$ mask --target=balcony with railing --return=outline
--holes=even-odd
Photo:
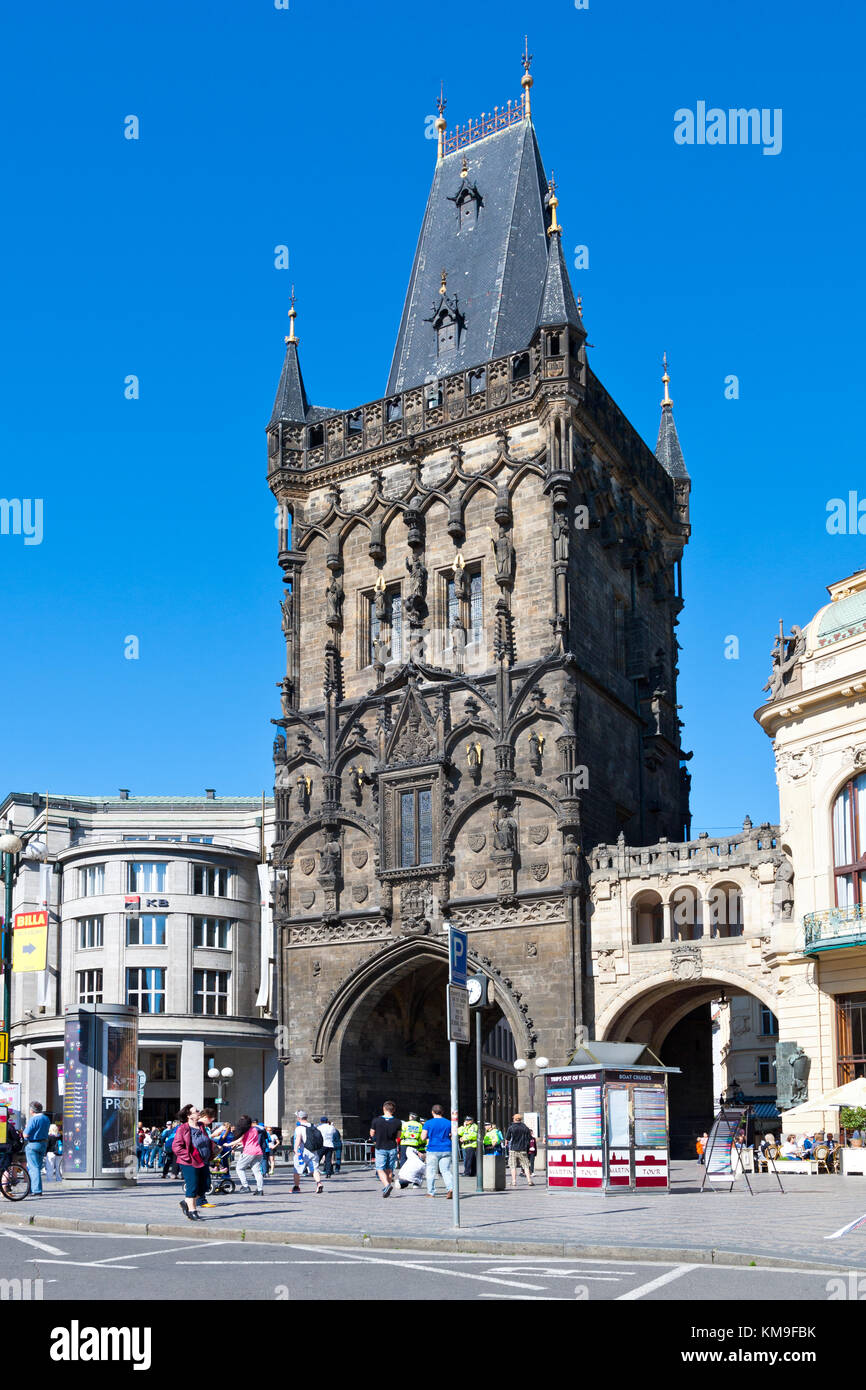
[[[847,907],[829,909],[804,915],[804,951],[809,955],[827,950],[866,945],[866,905],[858,904]]]

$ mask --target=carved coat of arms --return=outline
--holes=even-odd
[[[676,980],[684,982],[700,979],[702,975],[702,959],[701,950],[698,946],[680,945],[673,948],[671,954],[671,964],[672,972]]]
[[[310,875],[314,870],[316,862],[314,856],[306,856],[299,859],[299,866],[305,875]]]
[[[469,872],[469,880],[472,887],[477,890],[481,888],[486,881],[487,873],[485,869],[476,869]]]
[[[299,896],[301,904],[306,910],[312,907],[315,901],[316,895],[314,891],[308,891],[302,891]]]
[[[359,869],[366,865],[368,858],[368,851],[364,849],[353,849],[351,852],[351,859],[354,866]]]
[[[545,842],[548,836],[548,827],[545,825],[539,825],[535,826],[530,826],[529,833],[530,842],[535,845],[540,845]]]
[[[364,902],[367,898],[369,890],[367,886],[363,885],[355,885],[352,889],[352,896],[354,901],[359,904]]]
[[[549,872],[549,864],[545,861],[531,865],[531,872],[534,879],[540,882],[546,878]]]
[[[473,852],[478,853],[485,847],[486,841],[486,835],[481,832],[472,832],[467,837],[467,842],[470,848]]]

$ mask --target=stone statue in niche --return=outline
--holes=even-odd
[[[343,591],[341,581],[333,574],[326,590],[326,624],[331,627],[339,627],[342,621]]]
[[[776,1051],[776,1061],[777,1105],[780,1112],[806,1101],[808,1092],[808,1078],[811,1066],[811,1059],[796,1042],[777,1042]]]
[[[545,738],[533,729],[529,736],[531,766],[536,773],[540,773],[542,769],[542,760]]]
[[[565,881],[577,882],[578,874],[578,864],[579,848],[576,837],[569,832],[565,837],[562,850],[563,874]]]
[[[341,856],[341,846],[335,830],[331,829],[326,832],[327,837],[320,853],[320,879],[335,879],[339,872]]]
[[[410,576],[410,590],[409,599],[413,608],[418,609],[425,602],[427,587],[428,571],[420,556],[413,555],[412,559],[406,558],[406,568]]]
[[[452,571],[455,596],[459,601],[468,598],[468,581],[465,572],[465,566],[461,555],[458,554]]]
[[[281,624],[284,637],[288,639],[292,635],[293,621],[293,605],[294,601],[293,594],[290,590],[285,595],[281,602]]]
[[[501,851],[507,851],[514,854],[518,847],[518,825],[511,809],[505,808],[504,812],[494,821],[494,848]]]
[[[499,584],[510,583],[513,578],[515,553],[513,543],[507,529],[500,525],[498,537],[491,540],[494,550],[496,579]]]
[[[287,752],[285,734],[280,730],[274,739],[273,750],[273,760],[275,764],[286,760]]]
[[[557,562],[564,562],[568,561],[569,529],[568,522],[564,515],[558,513],[553,522],[554,559]]]
[[[277,789],[284,790],[290,789],[291,785],[291,776],[288,768],[284,761],[276,766],[275,779],[275,786]]]
[[[774,907],[781,921],[791,921],[793,916],[794,900],[794,892],[793,887],[794,871],[792,866],[788,860],[784,860],[777,869],[773,893]]]
[[[287,878],[283,876],[277,877],[276,888],[276,905],[278,913],[282,915],[288,915],[289,909],[289,887]]]
[[[377,620],[380,624],[386,622],[388,618],[388,597],[387,592],[383,586],[382,588],[376,587],[374,594],[374,613]]]

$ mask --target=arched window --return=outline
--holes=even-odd
[[[663,908],[660,896],[652,891],[646,891],[637,895],[632,904],[632,943],[638,945],[662,943],[663,938]]]
[[[696,889],[689,885],[681,885],[674,892],[671,898],[673,933],[675,939],[681,941],[695,940],[702,936],[701,904]]]
[[[741,935],[743,930],[742,897],[739,886],[735,883],[728,882],[714,885],[707,896],[710,917],[711,935],[715,937],[729,937]]]
[[[837,795],[833,808],[834,867],[836,888],[836,906],[843,908],[863,903],[866,886],[866,828],[863,823],[866,810],[866,772],[849,780]]]

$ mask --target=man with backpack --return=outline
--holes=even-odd
[[[396,1171],[398,1167],[398,1143],[402,1130],[402,1123],[395,1118],[396,1104],[392,1101],[384,1101],[383,1106],[383,1114],[374,1119],[370,1131],[370,1137],[374,1142],[376,1175],[383,1187],[382,1198],[389,1197],[396,1182]]]
[[[319,1164],[324,1146],[323,1136],[319,1128],[311,1123],[305,1110],[298,1110],[296,1114],[296,1125],[294,1133],[294,1179],[292,1193],[300,1192],[300,1178],[307,1172],[307,1162],[312,1162],[312,1176],[316,1183],[316,1193],[321,1194],[324,1190]]]
[[[165,1179],[171,1171],[175,1177],[181,1177],[172,1145],[178,1126],[178,1121],[170,1121],[162,1131],[160,1137],[160,1141],[163,1147],[164,1157],[162,1172],[162,1178]]]

